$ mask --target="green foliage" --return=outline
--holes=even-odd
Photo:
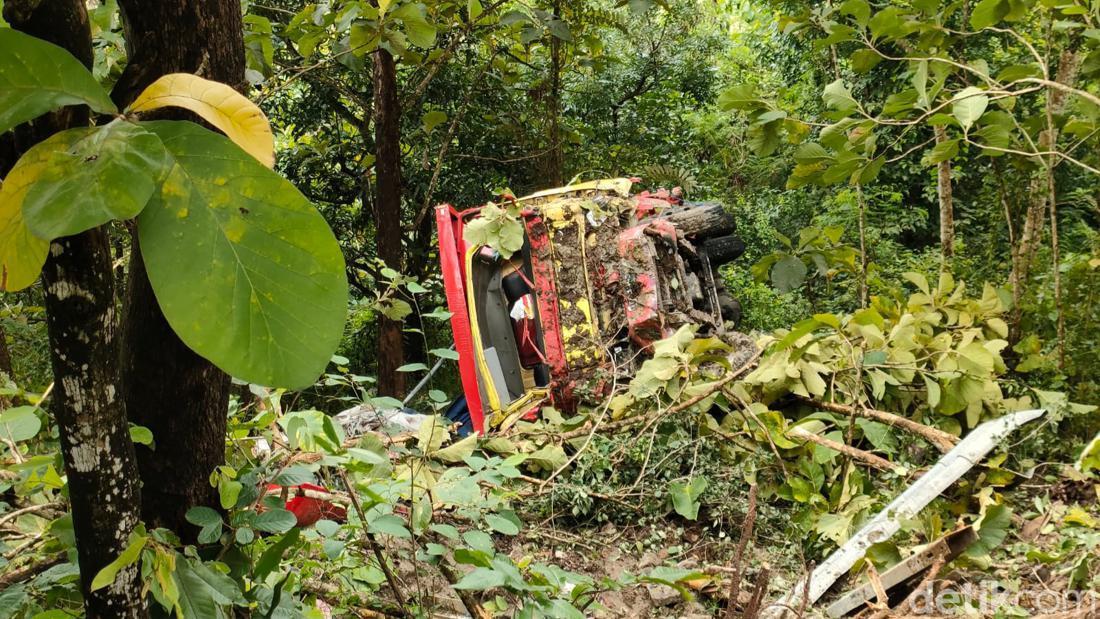
[[[64,106],[85,104],[100,113],[113,113],[117,111],[107,94],[81,64],[63,49],[7,27],[0,27],[0,46],[5,52],[5,61],[0,64],[0,133],[4,133],[22,123]]]
[[[149,278],[167,319],[184,342],[231,374],[249,382],[297,388],[310,384],[324,369],[343,332],[347,295],[342,255],[330,229],[317,212],[293,186],[270,171],[225,139],[188,123],[161,121],[147,125],[161,139],[172,158],[172,169],[140,217],[138,229]],[[231,306],[237,311],[220,321],[209,320]]]
[[[524,237],[523,225],[520,219],[519,206],[513,203],[503,208],[491,202],[482,208],[480,217],[468,223],[464,229],[464,240],[471,246],[485,245],[499,252],[504,258],[508,258],[522,248]]]
[[[291,185],[224,138],[193,124],[168,122],[138,123],[119,117],[100,128],[76,128],[58,134],[30,149],[15,165],[0,192],[0,213],[5,224],[0,230],[0,256],[4,270],[3,287],[11,291],[31,284],[44,262],[47,242],[117,220],[137,218],[143,256],[158,302],[172,327],[189,346],[228,372],[248,381],[301,388],[310,384],[323,369],[342,335],[347,302],[343,257],[329,227],[309,202]],[[44,112],[80,100],[108,113],[114,107],[98,105],[93,93],[110,102],[91,76],[71,56],[49,44],[5,29],[0,31],[15,51],[0,61],[0,72],[21,88],[43,93],[23,96],[30,113],[11,102],[0,102],[16,121],[28,120],[19,114]],[[225,115],[229,123],[213,120],[250,149],[265,140],[250,124],[237,124],[231,115],[250,103],[237,95],[212,103],[199,94],[173,101],[207,116]],[[25,82],[27,66],[46,74],[46,61],[59,67],[54,76],[66,78],[65,84]],[[157,82],[150,88],[172,90],[172,84]],[[204,92],[227,87],[207,82]],[[265,120],[257,131],[270,133]],[[141,109],[154,109],[164,104],[146,105]]]
[[[856,249],[842,243],[843,227],[828,226],[822,229],[807,228],[800,231],[797,245],[780,233],[775,233],[786,248],[786,251],[775,252],[765,256],[752,267],[752,272],[757,281],[764,282],[770,281],[780,292],[790,292],[806,286],[812,286],[820,282],[829,282],[839,274],[854,274],[858,272],[856,261],[858,256]]]
[[[116,119],[101,128],[79,128],[61,132],[35,146],[32,151],[41,149],[44,168],[28,191],[22,207],[27,227],[35,236],[47,240],[76,234],[109,222],[134,218],[141,212],[167,174],[169,167],[168,155],[160,139],[140,125]]]
[[[0,437],[15,442],[27,441],[37,435],[42,426],[41,421],[37,413],[37,407],[27,406],[19,406],[10,408],[0,413]]]
[[[669,494],[675,510],[678,514],[689,520],[697,520],[700,504],[698,500],[707,487],[709,481],[704,477],[696,477],[684,482],[675,482],[669,486]]]

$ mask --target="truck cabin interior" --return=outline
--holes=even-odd
[[[506,260],[494,249],[484,246],[473,251],[469,266],[469,294],[476,324],[475,332],[480,336],[481,355],[484,360],[483,372],[487,370],[490,380],[480,382],[483,392],[486,388],[494,390],[493,394],[485,393],[485,399],[499,403],[499,409],[507,408],[537,388],[550,386],[550,373],[542,347],[543,336],[534,295],[534,285],[530,262],[530,243],[525,241],[523,250]]]

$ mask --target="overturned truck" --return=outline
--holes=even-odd
[[[745,250],[729,213],[718,203],[683,201],[673,192],[631,194],[631,179],[612,179],[567,186],[508,201],[523,227],[523,245],[508,257],[488,245],[467,242],[466,228],[481,216],[484,206],[461,211],[443,204],[436,211],[441,264],[464,395],[447,415],[467,422],[471,430],[481,433],[536,415],[540,407],[551,403],[560,410],[572,410],[581,402],[606,398],[615,378],[626,383],[652,343],[688,323],[699,325],[700,332],[722,336],[732,332],[741,315],[738,301],[726,290],[717,268],[737,258]]]

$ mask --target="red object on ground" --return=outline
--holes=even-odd
[[[347,514],[346,509],[327,501],[313,497],[305,496],[302,490],[309,490],[321,492],[329,492],[324,488],[314,484],[306,484],[287,487],[290,497],[286,504],[286,509],[295,515],[298,527],[306,527],[311,526],[321,519],[326,519],[341,522],[346,521]],[[268,491],[279,491],[281,487],[274,484],[268,484]]]

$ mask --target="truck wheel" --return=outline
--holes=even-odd
[[[708,257],[712,266],[716,267],[725,264],[734,260],[741,256],[745,250],[745,245],[738,235],[728,235],[726,236],[708,238],[703,241],[702,246]]]

